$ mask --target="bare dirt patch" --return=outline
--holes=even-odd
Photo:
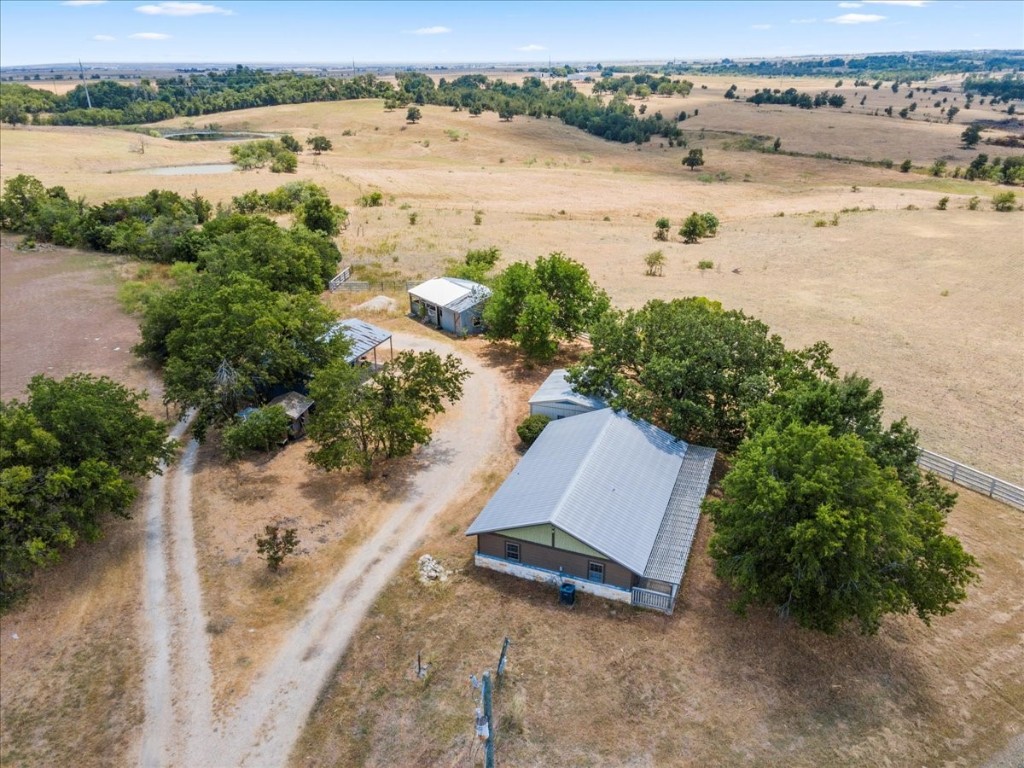
[[[43,245],[32,251],[16,251],[15,246],[19,240],[5,234],[0,241],[0,324],[3,328],[3,343],[0,347],[0,397],[7,399],[23,396],[25,387],[34,375],[42,374],[56,378],[81,371],[108,376],[128,386],[149,391],[151,401],[159,402],[162,387],[159,379],[131,353],[131,348],[138,340],[138,320],[124,314],[116,304],[116,262],[112,257]]]

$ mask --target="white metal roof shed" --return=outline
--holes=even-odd
[[[491,295],[491,290],[484,285],[465,279],[445,277],[440,277],[428,280],[408,290],[409,294],[428,303],[458,312],[473,306]]]
[[[529,400],[530,406],[553,403],[569,403],[594,410],[607,407],[607,403],[599,398],[578,393],[567,380],[567,369],[554,369],[539,388]]]

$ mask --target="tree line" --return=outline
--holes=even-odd
[[[372,384],[364,385],[363,369],[348,364],[349,341],[335,329],[336,317],[318,298],[341,258],[330,236],[338,231],[337,209],[319,186],[299,182],[266,193],[250,192],[214,212],[202,197],[185,198],[162,190],[92,206],[25,175],[7,180],[0,202],[0,227],[105,252],[122,253],[172,264],[164,280],[125,285],[139,289],[132,306],[140,313],[140,340],[132,352],[162,368],[166,403],[194,412],[191,434],[201,440],[220,429],[229,457],[278,445],[291,423],[279,406],[266,407],[275,395],[296,389],[319,398],[308,427],[317,448],[310,451],[309,460],[322,468],[359,467],[368,477],[379,461],[403,455],[430,439],[429,417],[460,396],[467,372],[453,356],[404,352],[385,365]],[[165,427],[139,412],[142,396],[107,380],[75,375],[61,382],[39,379],[30,384],[28,403],[3,403],[0,502],[0,609],[23,595],[35,569],[52,562],[79,540],[99,537],[101,517],[111,514],[126,516],[136,493],[132,480],[151,474],[171,455],[173,444],[164,442]],[[293,225],[284,228],[257,211],[293,213]]]
[[[148,123],[180,116],[197,116],[241,109],[286,104],[371,98],[384,99],[386,109],[425,104],[447,106],[476,115],[491,111],[507,121],[517,116],[557,118],[567,124],[612,141],[642,143],[659,134],[668,137],[677,135],[676,123],[659,114],[649,117],[639,115],[625,97],[635,88],[687,94],[693,83],[643,75],[627,79],[632,86],[613,78],[608,87],[618,97],[606,105],[600,97],[580,94],[569,82],[560,81],[549,85],[536,77],[526,77],[522,83],[511,83],[477,74],[436,82],[426,74],[406,71],[396,73],[397,86],[368,74],[347,78],[333,78],[288,72],[272,73],[239,65],[233,70],[182,75],[151,81],[145,78],[136,86],[107,81],[79,85],[64,95],[51,94],[16,83],[0,83],[0,100],[3,104],[3,119],[13,124],[29,120],[42,124],[73,125],[115,125]]]

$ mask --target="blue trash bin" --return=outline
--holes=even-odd
[[[560,602],[565,605],[571,606],[574,605],[576,588],[574,584],[563,584],[560,588]]]

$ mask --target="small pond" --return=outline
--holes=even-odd
[[[174,176],[195,174],[196,175],[205,175],[227,173],[232,172],[236,170],[236,166],[230,163],[215,163],[213,164],[198,164],[158,167],[138,170],[137,173],[149,175]]]
[[[162,138],[178,141],[188,142],[207,141],[235,141],[276,138],[275,134],[252,132],[214,131],[189,131],[166,134]]]

